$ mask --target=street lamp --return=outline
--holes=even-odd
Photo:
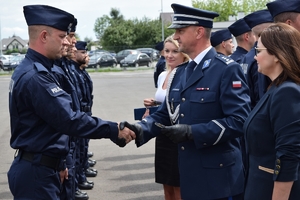
[[[161,14],[162,28],[162,41],[164,41],[164,26],[163,13],[163,0],[161,0]]]

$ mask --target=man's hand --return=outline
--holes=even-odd
[[[192,140],[193,138],[191,127],[190,125],[182,124],[175,124],[177,125],[170,126],[166,126],[161,129],[161,132],[165,135],[172,141],[177,144],[178,143],[183,142],[188,140]]]
[[[132,140],[136,138],[136,136],[134,132],[130,129],[124,126],[125,125],[121,124],[126,122],[122,122],[118,124],[119,130],[118,138],[117,139],[116,144],[121,147],[123,147]],[[126,123],[128,123],[127,121]]]
[[[68,179],[68,169],[67,168],[64,170],[60,171],[60,175],[61,185],[64,181],[64,179]]]
[[[121,122],[119,127],[120,127],[121,131],[122,129],[122,128],[126,127],[133,131],[134,131],[136,137],[135,138],[135,142],[137,146],[138,147],[142,145],[143,141],[143,132],[142,128],[138,123],[132,124],[131,124],[126,121],[122,121],[124,122]]]

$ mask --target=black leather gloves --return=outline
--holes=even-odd
[[[126,121],[124,121],[120,123],[120,128],[121,130],[125,128],[123,127],[126,127],[133,131],[136,135],[135,144],[136,142],[137,147],[141,146],[143,142],[143,132],[142,128],[138,123],[132,124],[131,124]]]
[[[178,143],[193,139],[192,130],[190,125],[182,124],[175,124],[177,125],[170,126],[166,126],[160,130],[165,135],[172,141],[177,144]]]
[[[118,137],[115,143],[120,147],[125,147],[126,146],[126,142],[125,138],[120,138]]]

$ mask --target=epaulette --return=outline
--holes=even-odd
[[[216,56],[215,57],[223,62],[228,65],[233,62],[236,62],[234,60],[229,57],[226,56],[221,54],[216,54]]]

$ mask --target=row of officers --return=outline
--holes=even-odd
[[[269,10],[262,10],[249,14],[242,20],[235,22],[243,25],[234,24],[230,27],[240,32],[247,23],[249,30],[236,34],[238,45],[245,50],[244,55],[232,54],[232,58],[219,51],[218,46],[227,40],[212,41],[216,33],[211,34],[214,18],[218,17],[218,13],[175,4],[170,5],[174,11],[173,22],[169,28],[176,30],[172,37],[179,43],[179,51],[187,54],[190,60],[179,65],[169,76],[165,100],[154,113],[136,123],[123,122],[119,123],[104,120],[91,115],[92,96],[84,96],[85,92],[91,94],[92,87],[81,88],[79,84],[85,84],[90,81],[80,82],[80,78],[73,79],[75,72],[70,66],[77,67],[84,63],[69,65],[62,58],[69,44],[65,38],[72,30],[72,25],[76,21],[73,15],[57,8],[41,5],[24,6],[24,15],[29,28],[29,48],[24,60],[16,69],[11,77],[9,96],[9,104],[11,123],[11,147],[19,150],[8,173],[9,187],[15,199],[61,199],[70,198],[64,190],[75,188],[67,185],[70,178],[69,171],[74,165],[74,147],[78,138],[94,139],[107,138],[122,148],[133,139],[138,148],[157,136],[163,134],[177,145],[181,198],[185,200],[288,200],[300,200],[300,122],[300,32],[291,26],[299,24],[300,10],[299,2],[294,0],[277,0],[267,4]],[[241,45],[250,40],[254,43],[247,46]],[[283,23],[275,23],[282,15]],[[80,76],[88,78],[83,71]],[[263,80],[269,81],[263,86]]]

